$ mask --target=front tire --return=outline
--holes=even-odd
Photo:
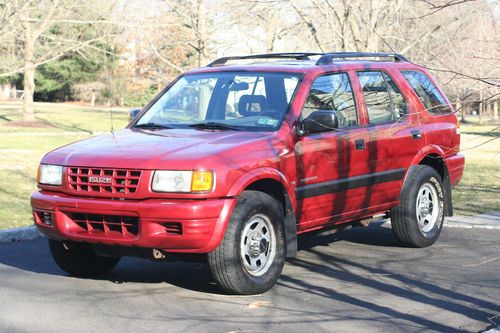
[[[280,275],[285,261],[285,238],[283,209],[277,200],[267,194],[257,191],[244,191],[240,197],[228,223],[223,240],[215,250],[207,255],[210,268],[219,287],[227,293],[234,294],[246,295],[263,293],[272,288]]]
[[[404,245],[414,247],[426,247],[431,245],[436,242],[441,232],[444,219],[444,194],[441,178],[434,168],[423,165],[413,166],[414,168],[408,177],[401,193],[399,205],[391,210],[391,222],[393,232],[398,241]]]
[[[116,266],[120,259],[120,257],[106,257],[95,254],[90,245],[85,243],[79,243],[67,241],[60,241],[49,239],[49,247],[53,258],[56,263],[61,269],[74,276],[81,277],[86,277],[104,274],[112,270]]]

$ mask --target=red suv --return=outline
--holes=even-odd
[[[271,288],[279,277],[286,258],[296,255],[297,234],[341,224],[359,222],[380,214],[390,217],[395,237],[406,246],[424,247],[435,243],[441,231],[444,216],[452,216],[451,189],[461,179],[465,158],[459,154],[460,130],[455,112],[436,82],[425,69],[396,54],[370,53],[282,53],[221,58],[202,68],[181,75],[139,112],[125,129],[74,143],[52,151],[42,159],[38,174],[39,191],[33,194],[31,200],[36,226],[47,236],[54,261],[66,272],[78,276],[101,274],[111,270],[122,256],[140,256],[157,260],[186,259],[198,255],[206,258],[217,283],[225,292],[237,294],[261,293]]]

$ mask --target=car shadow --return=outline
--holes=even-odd
[[[216,284],[206,263],[176,261],[172,262],[161,261],[155,262],[146,259],[130,257],[124,257],[111,272],[93,277],[85,278],[94,280],[109,281],[116,284],[133,283],[139,283],[156,284],[165,283],[182,288],[204,293],[223,294]],[[80,279],[71,276],[59,268],[52,259],[49,250],[46,238],[32,241],[25,241],[0,244],[0,264],[11,267],[35,273],[64,276],[74,279]]]
[[[206,262],[156,261],[132,257],[124,257],[111,272],[101,275],[86,279],[109,281],[117,284],[130,283],[141,283],[154,284],[165,283],[182,288],[205,293],[222,294],[222,291],[218,288]],[[0,244],[0,264],[35,273],[65,276],[76,279],[60,269],[51,258],[46,239],[40,239],[32,241],[25,241]],[[298,236],[299,251],[309,250],[317,246],[327,246],[339,240],[344,240],[380,246],[394,246],[385,230],[379,230],[376,237],[370,237],[364,228],[353,228],[355,229],[324,236],[316,234]]]
[[[298,250],[306,250],[316,246],[327,246],[332,243],[338,241],[347,241],[353,243],[382,247],[402,247],[402,245],[398,243],[392,232],[392,229],[387,225],[385,220],[370,223],[368,227],[353,227],[347,226],[344,231],[342,224],[336,229],[334,228],[329,230],[303,234],[299,235],[298,240]]]

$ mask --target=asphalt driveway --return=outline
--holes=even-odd
[[[500,274],[500,229],[468,229],[446,227],[438,243],[428,249],[415,249],[398,247],[388,226],[379,224],[364,228],[357,228],[333,235],[301,237],[298,258],[288,261],[277,286],[266,294],[255,296],[228,296],[220,294],[205,263],[156,263],[134,258],[124,258],[113,272],[98,279],[79,279],[67,276],[51,261],[45,239],[0,244],[0,332],[84,332],[95,331],[118,332],[324,332],[416,332],[429,331],[452,332],[477,332],[496,326],[500,319]]]

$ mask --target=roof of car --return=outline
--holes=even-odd
[[[213,61],[205,67],[196,69],[188,72],[192,74],[197,73],[228,71],[261,71],[284,72],[293,72],[302,73],[312,71],[324,71],[326,66],[328,70],[345,69],[361,69],[377,67],[382,68],[387,67],[414,68],[417,66],[400,54],[392,53],[374,53],[352,52],[309,53],[303,52],[301,53],[282,53],[262,54],[242,56],[232,56],[220,58]]]

